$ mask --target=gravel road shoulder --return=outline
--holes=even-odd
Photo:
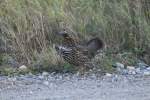
[[[73,75],[51,75],[45,74],[44,76],[42,75],[24,75],[20,76],[10,77],[1,76],[0,79],[0,100],[150,100],[150,78],[149,76],[143,77],[128,76],[116,75],[100,77],[96,77],[95,75],[91,75],[87,77],[81,77]]]

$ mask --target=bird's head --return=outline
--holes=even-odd
[[[58,35],[60,35],[64,37],[65,38],[69,37],[69,36],[68,32],[64,29],[63,31],[58,32]]]

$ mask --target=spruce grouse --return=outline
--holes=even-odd
[[[97,51],[103,47],[103,41],[98,38],[97,37],[92,39],[86,43],[84,44],[86,45],[82,45],[72,37],[65,31],[61,32],[59,32],[59,36],[60,34],[63,38],[63,42],[62,45],[56,45],[55,48],[59,55],[63,57],[65,61],[73,65],[78,66],[82,66],[91,67],[91,65],[89,65],[92,58],[96,55]]]

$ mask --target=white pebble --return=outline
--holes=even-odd
[[[144,71],[143,75],[144,74],[146,76],[150,75],[150,72],[148,71]]]
[[[113,75],[109,73],[105,73],[107,74],[104,76],[110,77]]]
[[[116,66],[120,68],[124,68],[124,64],[118,62],[117,61]]]
[[[136,68],[135,70],[137,74],[141,74],[142,73],[140,68]]]
[[[40,75],[37,77],[40,79],[44,79],[44,76]]]
[[[47,72],[43,72],[42,75],[44,76],[48,76],[50,74]]]
[[[127,69],[130,70],[135,70],[135,67],[133,66],[127,66]]]
[[[33,91],[28,92],[31,94],[33,94]]]
[[[27,70],[27,66],[23,65],[18,68],[21,70]]]
[[[131,72],[133,76],[134,75],[136,74],[136,71],[133,71]]]
[[[48,81],[44,81],[43,84],[45,85],[49,85],[49,82]]]
[[[150,71],[150,67],[145,68]]]

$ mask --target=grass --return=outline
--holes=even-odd
[[[107,51],[111,52],[107,54],[126,52],[130,52],[134,53],[134,56],[137,57],[147,51],[150,46],[150,16],[149,18],[150,12],[149,7],[147,3],[145,3],[147,0],[136,2],[128,0],[88,0],[90,1],[84,0],[25,0],[2,0],[0,3],[0,39],[1,43],[0,46],[7,48],[11,48],[13,51],[13,53],[9,53],[8,55],[16,59],[19,63],[28,65],[33,66],[42,61],[43,66],[51,66],[55,69],[61,69],[60,67],[56,68],[57,65],[63,65],[68,67],[56,53],[53,45],[60,42],[58,38],[55,33],[63,28],[67,28],[72,31],[78,33],[79,38],[82,40],[88,39],[94,36],[100,37],[105,42]],[[108,56],[112,55],[107,55],[103,60],[104,64],[106,62],[111,63],[113,59]],[[146,62],[146,63],[150,63],[150,60]],[[150,55],[148,53],[145,55]]]

